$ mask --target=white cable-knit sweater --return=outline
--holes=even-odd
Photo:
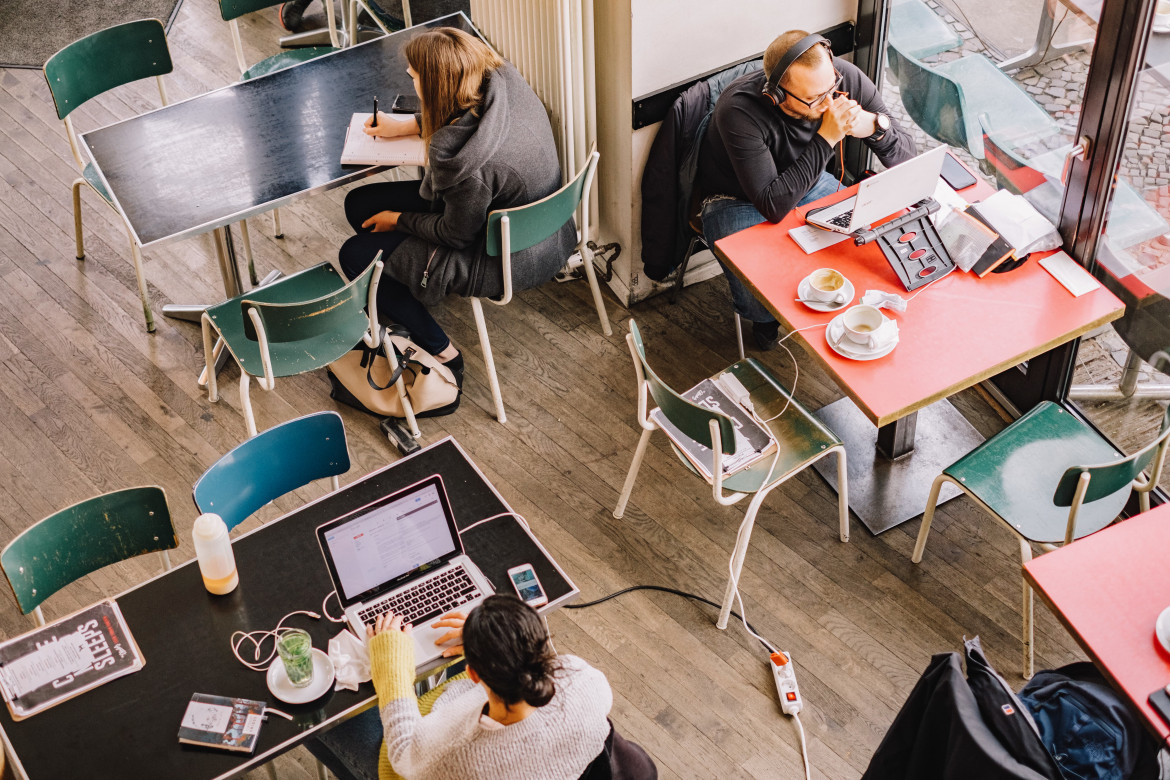
[[[401,632],[383,632],[370,641],[373,680],[378,694],[385,739],[380,764],[380,775],[388,777],[385,758],[404,779],[425,778],[429,780],[497,780],[502,777],[517,780],[576,780],[601,751],[610,727],[606,719],[612,704],[612,692],[604,675],[579,658],[569,655],[559,656],[563,667],[554,677],[556,692],[551,701],[518,723],[504,726],[481,715],[488,700],[482,687],[467,680],[452,681],[425,718],[420,713],[412,685],[414,669],[412,640]]]

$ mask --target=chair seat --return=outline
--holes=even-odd
[[[956,480],[1026,539],[1039,543],[1058,544],[1064,542],[1069,510],[1053,504],[1053,490],[1069,467],[1103,464],[1120,459],[1122,455],[1094,430],[1057,404],[1044,402],[943,471]],[[1096,532],[1116,520],[1131,493],[1128,483],[1124,489],[1081,507],[1077,522],[1077,538]]]
[[[797,471],[830,448],[841,444],[840,439],[796,400],[792,400],[781,416],[766,424],[778,443],[780,457],[773,470],[773,455],[762,458],[757,464],[725,479],[723,483],[726,489],[737,492],[752,493]],[[766,421],[780,412],[789,396],[789,392],[764,366],[754,359],[750,358],[735,363],[726,370],[734,375],[748,391],[757,415]],[[678,449],[674,448],[683,463],[693,472],[702,476]]]
[[[345,287],[346,281],[328,262],[316,266],[208,308],[207,313],[242,369],[255,376],[264,376],[264,371],[258,342],[245,336],[242,300],[252,300],[270,303],[292,303],[313,300]],[[366,323],[355,321],[350,329],[333,331],[295,342],[278,342],[269,344],[274,376],[292,376],[320,366],[322,361],[331,362],[352,349],[366,332]]]
[[[91,162],[84,167],[82,174],[83,178],[87,181],[97,194],[109,203],[113,203],[112,198],[97,171],[95,165]]]
[[[984,158],[982,135],[978,121],[980,114],[987,114],[996,129],[1014,132],[1028,131],[1043,134],[1059,132],[1059,127],[1053,118],[1019,86],[990,60],[981,54],[971,54],[956,60],[931,66],[935,70],[961,84],[963,100],[962,113],[967,124],[967,141],[971,154],[980,159]]]
[[[324,55],[339,51],[340,49],[329,47],[306,47],[288,50],[264,59],[246,70],[241,76],[241,81],[246,81],[283,70]]]

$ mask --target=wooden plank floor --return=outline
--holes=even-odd
[[[83,195],[87,260],[74,261],[69,184],[77,174],[40,71],[5,70],[0,79],[0,545],[53,510],[108,490],[147,483],[165,486],[182,540],[178,560],[192,556],[190,487],[204,469],[245,435],[234,366],[224,370],[222,402],[211,405],[194,380],[202,359],[198,327],[161,318],[153,336],[143,330],[126,237],[119,218],[89,191]],[[632,365],[622,336],[629,315],[640,322],[654,363],[675,387],[685,387],[732,362],[735,350],[725,284],[717,279],[687,290],[676,307],[657,297],[628,312],[608,298],[615,336],[602,337],[584,283],[549,284],[487,313],[510,421],[503,427],[493,419],[469,305],[454,299],[438,315],[468,359],[466,395],[457,415],[423,422],[424,443],[454,434],[591,598],[637,583],[675,586],[719,601],[742,507],[715,507],[705,486],[687,474],[658,437],[649,451],[625,519],[611,516],[637,437]],[[981,635],[993,663],[1012,681],[1020,682],[1019,560],[1014,540],[961,499],[940,510],[923,566],[909,564],[917,521],[875,538],[855,521],[851,544],[837,541],[835,494],[810,470],[773,494],[760,514],[741,585],[749,617],[760,631],[793,653],[807,709],[803,717],[817,778],[857,778],[932,653],[958,649],[964,635]],[[637,593],[585,611],[560,611],[551,620],[559,650],[581,655],[606,672],[615,690],[614,721],[655,756],[665,777],[797,777],[801,763],[795,729],[780,714],[765,658],[739,624],[716,631],[712,610],[668,595]],[[283,210],[285,239],[274,240],[266,217],[251,221],[259,271],[293,271],[333,257],[347,233],[338,190]],[[177,71],[166,80],[175,101],[230,83],[236,74],[228,31],[210,3],[186,2],[169,37]],[[166,301],[217,300],[222,294],[209,235],[145,252],[146,272],[156,313]],[[260,428],[333,405],[323,373],[279,381],[275,392],[253,392]],[[129,587],[156,572],[150,557],[109,568],[66,589],[47,603],[50,619]],[[76,125],[84,131],[156,106],[157,96],[150,81],[112,91],[76,112]],[[349,481],[397,457],[369,418],[342,407],[355,464]],[[1037,661],[1041,669],[1073,661],[1080,654],[1050,613],[1037,607]],[[833,385],[801,353],[798,398],[813,409],[841,396]],[[269,11],[242,20],[248,58],[275,52],[276,15]],[[977,392],[968,390],[954,401],[986,436],[1003,424]],[[9,637],[30,627],[5,588],[0,595],[0,632]],[[311,777],[307,754],[299,749],[278,761],[282,777]],[[268,520],[323,492],[316,485],[281,500],[262,514]],[[787,383],[794,371],[783,350],[759,355]]]

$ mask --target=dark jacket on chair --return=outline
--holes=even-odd
[[[710,78],[698,82],[681,93],[664,119],[651,146],[643,174],[641,187],[642,209],[641,235],[643,263],[646,275],[657,281],[664,280],[681,261],[687,244],[688,213],[698,164],[698,150],[716,102],[725,87],[740,76],[763,67],[759,59],[723,71]]]
[[[499,298],[503,292],[501,258],[486,255],[486,224],[489,211],[526,205],[546,197],[561,188],[562,176],[550,124],[544,106],[517,70],[507,62],[490,76],[480,117],[468,111],[456,121],[437,130],[429,142],[427,165],[419,193],[434,204],[431,213],[408,212],[401,215],[397,229],[411,235],[388,257],[384,273],[409,286],[416,300],[433,306],[448,294]],[[571,221],[553,235],[534,246],[512,254],[513,289],[520,291],[548,282],[566,262],[575,245],[575,232]]]

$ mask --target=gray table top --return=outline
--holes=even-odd
[[[298,197],[336,187],[383,170],[378,167],[341,166],[340,157],[349,120],[354,112],[371,111],[374,96],[387,108],[398,93],[414,94],[402,48],[419,27],[453,26],[478,34],[462,12],[337,52],[270,75],[231,85],[82,135],[82,142],[142,247],[198,234],[279,207]]]

